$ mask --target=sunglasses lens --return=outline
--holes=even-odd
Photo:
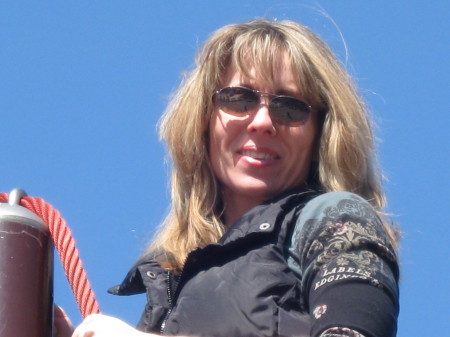
[[[259,97],[252,91],[246,88],[236,87],[227,87],[219,91],[215,96],[216,102],[224,111],[230,114],[245,114],[254,109],[259,103]]]
[[[280,123],[292,125],[304,123],[308,119],[310,112],[310,106],[303,102],[295,98],[282,96],[274,98],[270,103],[270,110],[272,114],[276,121]]]

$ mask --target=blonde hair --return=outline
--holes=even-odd
[[[164,267],[176,270],[181,268],[188,253],[193,249],[216,241],[224,234],[224,227],[220,219],[222,208],[220,188],[211,169],[208,158],[208,128],[213,109],[212,98],[214,91],[219,89],[229,65],[234,65],[240,72],[249,77],[251,65],[259,69],[264,79],[270,82],[274,77],[275,67],[280,51],[286,52],[291,62],[291,68],[297,79],[302,96],[320,116],[321,132],[318,148],[318,162],[313,174],[319,182],[319,189],[326,191],[349,191],[365,197],[380,213],[386,201],[380,183],[381,179],[376,160],[372,129],[367,109],[348,74],[325,43],[307,28],[297,23],[289,21],[275,22],[264,20],[256,20],[245,23],[226,26],[216,31],[201,48],[196,59],[196,66],[186,77],[174,95],[161,120],[160,135],[167,142],[169,156],[172,160],[171,189],[172,202],[170,211],[149,249],[165,253]],[[386,226],[394,241],[392,231]]]

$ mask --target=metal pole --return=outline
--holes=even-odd
[[[48,228],[45,224],[37,215],[20,205],[20,199],[27,194],[21,190],[15,189],[9,195],[8,203],[0,203],[0,337],[52,337],[53,299],[53,245]]]

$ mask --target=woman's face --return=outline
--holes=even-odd
[[[222,185],[225,205],[231,202],[235,204],[241,202],[254,205],[258,204],[284,191],[303,184],[307,178],[313,155],[313,150],[318,128],[316,115],[312,113],[304,124],[293,126],[278,124],[273,121],[269,113],[268,106],[269,97],[262,97],[259,107],[253,112],[247,115],[238,117],[228,114],[216,106],[213,112],[209,128],[209,151],[211,166],[216,177]],[[302,99],[294,77],[291,71],[288,59],[284,54],[280,54],[280,58],[274,80],[272,85],[259,80],[252,80],[245,77],[233,67],[228,68],[222,87],[233,86],[241,86],[270,93],[287,95]],[[256,69],[252,68],[251,72],[254,78],[259,79]]]

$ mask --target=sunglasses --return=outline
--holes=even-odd
[[[241,117],[247,115],[257,109],[261,103],[261,97],[267,97],[270,99],[269,104],[269,111],[271,116],[275,123],[283,124],[291,126],[301,125],[307,121],[312,109],[310,105],[294,97],[282,95],[277,95],[243,87],[225,87],[215,92],[213,96],[214,104],[225,112],[232,115]]]

